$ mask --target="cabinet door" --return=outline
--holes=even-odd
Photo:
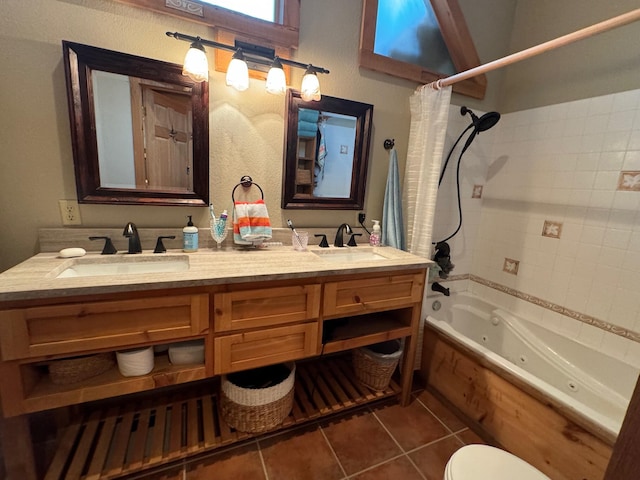
[[[300,324],[216,337],[214,341],[214,374],[223,374],[288,361],[295,360],[317,355],[318,322]]]
[[[215,331],[218,332],[267,327],[315,319],[319,317],[321,286],[316,284],[311,285],[289,286],[285,287],[256,289],[215,294],[214,299]]]
[[[323,312],[324,318],[366,313],[410,306],[421,301],[424,284],[424,272],[406,275],[388,275],[372,278],[334,282],[328,282],[325,286]]]
[[[209,296],[205,294],[194,294],[109,301],[76,303],[0,311],[0,346],[3,360],[7,360],[63,354],[130,345],[161,340],[169,340],[207,333]]]

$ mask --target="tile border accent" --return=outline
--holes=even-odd
[[[515,289],[472,274],[458,274],[460,275],[450,276],[446,279],[440,279],[441,282],[468,280],[475,282],[530,303],[595,327],[605,331],[628,339],[640,343],[640,333],[618,326],[597,318],[536,297]]]
[[[549,310],[601,329],[608,332],[618,335],[636,342],[640,342],[640,333],[635,332],[594,317],[539,298],[520,291],[480,277],[470,274],[468,279],[494,289]]]

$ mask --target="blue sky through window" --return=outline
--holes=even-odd
[[[448,75],[457,73],[441,34],[435,15],[431,6],[426,0],[378,0],[378,7],[374,48],[374,53],[425,67],[437,72]]]

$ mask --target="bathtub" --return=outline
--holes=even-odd
[[[432,297],[427,299],[427,325],[456,342],[463,345],[494,366],[491,370],[507,372],[507,377],[515,377],[538,392],[538,397],[554,405],[560,405],[557,409],[570,413],[572,417],[585,419],[578,424],[595,425],[595,429],[604,432],[604,438],[615,439],[618,433],[639,374],[639,370],[630,365],[505,311],[469,293],[455,293],[448,297]]]

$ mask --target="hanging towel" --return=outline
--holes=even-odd
[[[262,199],[252,202],[234,202],[233,228],[234,238],[234,243],[241,245],[257,245],[272,237],[272,230],[266,205]]]
[[[400,189],[399,173],[397,155],[395,148],[390,149],[388,176],[383,204],[382,231],[381,240],[384,245],[394,247],[403,250],[405,249],[404,229],[402,211],[402,201]]]
[[[326,144],[325,137],[323,129],[319,129],[319,141],[316,162],[316,178],[324,179],[324,175],[325,159],[327,155]]]

